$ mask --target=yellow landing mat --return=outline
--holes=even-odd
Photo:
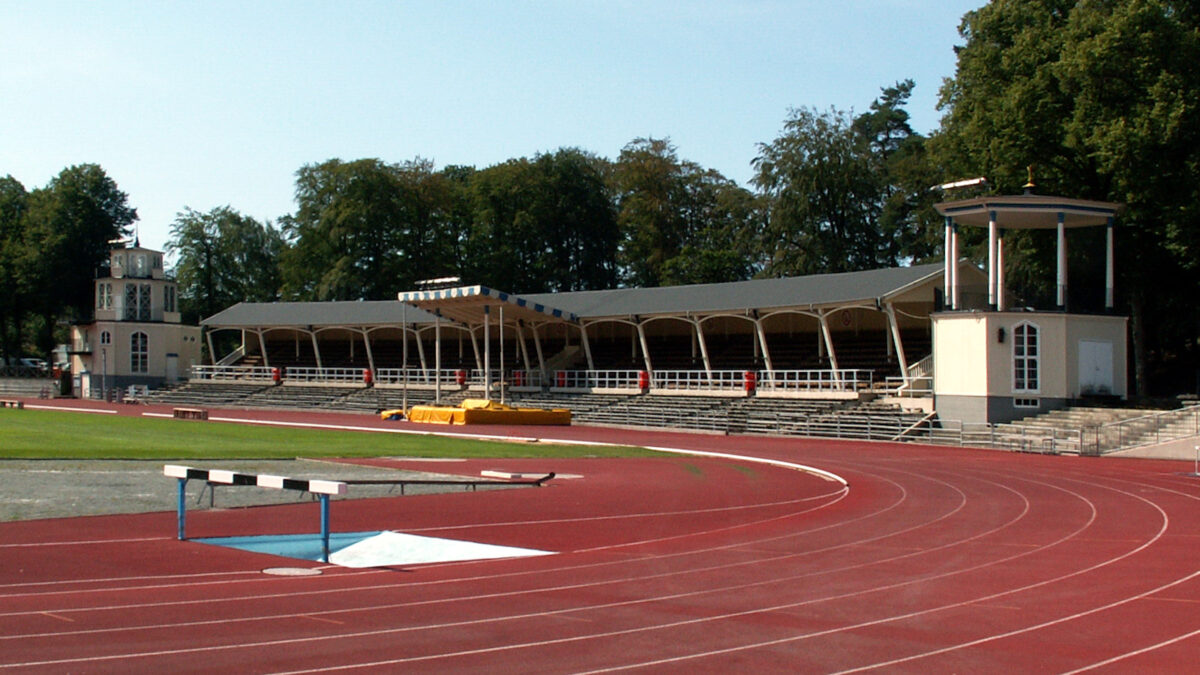
[[[457,407],[415,406],[410,409],[408,416],[409,421],[423,423],[450,424],[460,425],[467,424],[554,425],[570,425],[571,413],[569,409],[556,409],[548,410],[533,408],[517,408],[482,399],[466,399]]]

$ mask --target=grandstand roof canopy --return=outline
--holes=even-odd
[[[573,322],[578,320],[578,316],[527,298],[482,286],[477,285],[428,291],[402,292],[398,294],[398,300],[435,314],[470,325],[483,323],[485,311],[498,304],[505,309],[509,319],[540,320],[552,318]],[[549,294],[550,299],[557,298],[555,294]]]
[[[650,288],[636,288],[515,295],[480,286],[400,293],[396,301],[240,303],[201,321],[208,328],[248,328],[398,325],[402,323],[433,323],[435,310],[445,317],[471,326],[483,323],[483,306],[504,304],[506,320],[574,322],[591,319],[762,312],[790,308],[814,309],[863,304],[880,305],[924,283],[938,279],[945,272],[942,263],[864,271],[733,282]]]
[[[941,215],[953,218],[958,223],[972,226],[987,227],[993,215],[1001,226],[1007,229],[1050,229],[1057,226],[1059,214],[1063,215],[1063,225],[1068,228],[1103,225],[1122,208],[1121,204],[1046,195],[1025,194],[980,197],[936,204],[935,208]]]

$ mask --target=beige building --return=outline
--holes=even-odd
[[[1127,398],[1127,317],[1114,315],[1114,219],[1120,204],[1032,194],[1032,180],[1022,195],[990,196],[936,204],[935,208],[945,217],[945,310],[932,315],[935,406],[941,420],[1002,423],[1091,398]],[[1057,246],[1054,308],[1010,308],[1005,285],[1004,232],[1016,229],[1056,230]],[[1068,308],[1067,232],[1083,227],[1106,227],[1103,313],[1075,313]],[[979,227],[988,229],[987,286],[983,293],[974,294],[983,302],[967,303],[969,283],[957,277],[959,227]]]
[[[116,248],[111,251],[108,274],[95,279],[95,309],[93,322],[73,326],[71,340],[71,365],[76,393],[83,397],[101,397],[105,390],[125,389],[133,385],[153,388],[187,379],[191,366],[200,364],[200,327],[181,325],[176,282],[165,275],[162,252],[135,246],[128,248]]]

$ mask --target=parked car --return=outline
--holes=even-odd
[[[20,365],[28,368],[34,369],[40,372],[45,372],[49,369],[46,361],[42,359],[25,357],[27,358],[21,358],[19,362]]]

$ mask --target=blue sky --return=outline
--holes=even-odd
[[[203,212],[225,204],[255,218],[272,221],[293,210],[294,172],[304,165],[335,158],[377,157],[392,163],[423,156],[441,167],[452,164],[483,166],[573,146],[614,159],[625,144],[638,137],[670,137],[681,156],[747,185],[758,145],[775,139],[791,107],[865,111],[883,86],[911,77],[917,84],[909,109],[916,130],[927,133],[938,126],[937,95],[942,79],[953,74],[960,18],[984,0],[745,0],[740,2],[584,0],[471,2],[467,1],[120,1],[0,0],[0,175],[11,174],[31,190],[46,185],[62,168],[79,163],[100,163],[139,210],[142,245],[162,248],[176,214],[186,206]]]

